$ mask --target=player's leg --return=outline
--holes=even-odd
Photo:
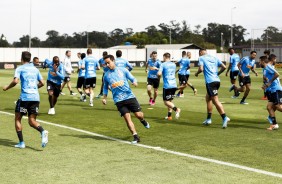
[[[245,100],[247,97],[249,93],[251,88],[251,84],[250,83],[246,83],[245,86],[246,87],[243,98],[241,99],[240,104],[246,105],[249,103],[245,102]]]

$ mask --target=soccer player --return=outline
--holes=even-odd
[[[175,76],[176,66],[174,62],[171,62],[170,57],[170,53],[165,53],[163,56],[164,63],[162,63],[159,70],[157,74],[158,74],[159,77],[163,76],[163,101],[165,105],[168,109],[168,114],[166,118],[165,116],[165,119],[170,120],[172,120],[172,110],[175,111],[175,117],[177,120],[180,116],[181,109],[176,107],[172,101],[175,95],[175,91],[177,90],[177,86]]]
[[[266,50],[265,49],[264,54],[268,60],[270,54],[270,50]],[[264,92],[264,96],[260,99],[263,100],[267,100],[267,95],[265,90]],[[263,67],[262,73],[264,73],[264,69]],[[265,80],[264,79],[264,75],[263,78],[263,83]]]
[[[86,56],[83,60],[82,69],[85,69],[85,82],[86,94],[90,97],[90,101],[89,106],[93,107],[93,103],[94,93],[93,88],[95,88],[96,84],[96,70],[100,70],[100,67],[97,59],[92,56],[92,50],[93,49],[89,48],[87,50],[87,58]]]
[[[71,85],[71,81],[70,77],[71,73],[73,73],[74,70],[73,69],[71,63],[71,51],[69,50],[67,50],[65,54],[65,58],[63,62],[64,69],[65,75],[64,73],[65,77],[63,83],[61,87],[61,91],[63,91],[65,84],[67,84],[67,86],[70,92],[70,95],[75,95],[78,93],[74,93],[72,90]],[[65,95],[65,93],[61,92],[62,95]]]
[[[103,82],[104,75],[109,69],[106,64],[104,60],[104,57],[108,55],[107,51],[104,51],[102,55],[103,56],[99,61],[100,66],[103,67],[102,83],[100,90],[100,92],[98,96],[95,98],[101,98],[99,97],[103,96],[103,88],[104,80]]]
[[[59,97],[61,90],[61,86],[62,82],[64,79],[64,68],[62,64],[60,63],[59,58],[58,56],[54,56],[52,61],[50,61],[47,59],[45,60],[43,68],[49,67],[47,82],[47,85],[48,97],[50,108],[48,112],[49,115],[54,115],[55,113],[55,106],[57,102],[57,98]]]
[[[223,121],[222,122],[222,128],[227,128],[227,124],[230,120],[226,115],[223,106],[219,100],[218,97],[218,90],[220,87],[220,80],[219,76],[226,68],[226,67],[219,59],[208,54],[207,53],[206,49],[200,49],[199,52],[199,68],[197,72],[195,74],[196,78],[202,71],[204,74],[206,85],[207,92],[206,96],[207,112],[207,118],[203,123],[203,125],[209,125],[213,122],[212,121],[211,119],[213,106],[214,104],[218,112],[221,116]],[[219,66],[220,67],[221,67],[220,71],[218,71]]]
[[[180,69],[179,67],[178,73],[179,85],[180,83],[179,91],[177,95],[177,97],[184,97],[183,90],[188,86],[186,85],[190,86],[194,93],[195,96],[197,93],[197,89],[195,89],[193,85],[190,83],[188,83],[189,78],[190,74],[190,62],[191,54],[190,52],[182,51],[182,58],[176,63],[179,63]]]
[[[81,96],[80,99],[80,101],[82,101],[86,102],[86,94],[84,93],[85,87],[85,69],[82,69],[83,59],[87,56],[85,55],[87,54],[83,53],[81,54],[80,55],[80,59],[78,63],[78,72],[77,70],[78,74],[77,85],[76,87]],[[84,87],[83,88],[83,89],[80,88]]]
[[[21,81],[21,92],[20,97],[16,103],[15,114],[15,127],[16,131],[19,141],[20,142],[14,146],[17,148],[25,148],[25,143],[23,137],[22,128],[23,130],[21,121],[23,116],[24,115],[28,114],[28,121],[29,125],[40,132],[42,140],[41,141],[41,145],[44,149],[48,142],[48,131],[43,129],[43,128],[36,120],[39,108],[40,99],[39,95],[38,88],[44,86],[44,81],[38,69],[34,67],[33,63],[30,63],[31,55],[28,51],[23,51],[21,57],[21,61],[22,65],[17,68],[15,72],[14,78],[8,86],[4,86],[2,90],[6,91],[15,86]]]
[[[250,69],[257,77],[258,75],[258,74],[255,70],[255,59],[257,54],[256,51],[251,51],[250,54],[250,56],[246,56],[242,58],[238,64],[239,71],[239,80],[240,88],[238,88],[235,86],[234,85],[235,94],[240,94],[237,92],[244,92],[244,95],[240,102],[240,104],[246,105],[248,104],[245,100],[250,92],[251,82],[250,73],[249,75]],[[239,96],[235,96],[236,99]]]
[[[275,70],[274,66],[276,61],[276,57],[274,54],[270,54],[268,61],[266,57],[267,56],[264,56],[260,57],[260,64],[263,69],[264,67],[264,73],[263,73],[265,81],[262,88],[265,89],[267,96],[268,100],[267,107],[269,114],[268,118],[267,118],[271,125],[270,126],[267,130],[274,130],[279,128],[279,127],[276,121],[275,112],[277,110],[281,112],[282,110],[282,89],[279,78],[279,73]]]
[[[38,57],[34,57],[33,60],[33,62],[34,66],[40,65],[39,64],[39,58]]]
[[[147,93],[149,97],[149,104],[151,105],[155,105],[155,103],[158,93],[158,89],[160,81],[160,80],[157,75],[157,73],[160,67],[161,63],[161,61],[157,59],[157,52],[153,50],[151,58],[147,61],[149,69],[147,81]],[[154,89],[154,94],[152,98],[152,95],[152,86]]]
[[[237,66],[240,61],[240,58],[238,54],[236,54],[234,48],[229,48],[228,51],[230,55],[230,62],[228,68],[226,72],[226,76],[228,76],[228,72],[230,71],[230,78],[231,86],[229,90],[230,93],[233,89],[234,90],[235,86],[237,77],[239,73],[239,69],[238,66]],[[234,91],[234,95],[233,97],[239,96],[239,94],[236,94],[235,91]]]
[[[116,60],[115,58],[116,66],[118,67],[122,67],[126,68],[127,67],[130,72],[133,68],[129,62],[125,59],[121,58],[122,54],[122,51],[121,50],[117,50],[116,53]]]
[[[117,108],[120,113],[121,117],[124,117],[126,123],[128,128],[133,135],[133,139],[132,143],[135,144],[141,141],[135,128],[135,126],[131,118],[130,112],[134,113],[135,117],[139,119],[141,123],[146,127],[144,128],[150,128],[149,123],[144,119],[144,115],[138,102],[135,96],[129,86],[128,81],[129,79],[135,87],[137,85],[137,81],[128,70],[122,67],[116,67],[115,62],[114,56],[108,55],[104,57],[105,62],[109,69],[104,75],[103,98],[102,102],[105,106],[107,102],[106,100],[108,93],[108,86],[111,89],[113,97],[114,102]]]

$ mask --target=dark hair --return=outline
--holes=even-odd
[[[92,49],[90,48],[87,49],[87,54],[92,54]]]
[[[186,55],[186,51],[182,51],[182,55]]]
[[[251,51],[250,54],[257,53],[256,51]]]
[[[267,56],[261,56],[259,59],[264,62],[267,63],[268,63],[268,61]]]
[[[116,57],[121,57],[122,55],[122,51],[121,50],[117,50],[116,53]]]
[[[33,60],[33,61],[40,58],[37,57],[34,57]]]
[[[202,51],[206,51],[206,49],[205,48],[201,48],[200,50],[199,48],[199,53]]]
[[[59,57],[58,56],[54,56],[53,59],[53,63],[55,61],[59,61]]]
[[[270,50],[266,50],[265,49],[264,54],[270,55]]]
[[[276,58],[277,58],[277,56],[273,54],[270,54],[268,58],[269,61],[271,61]]]
[[[114,61],[115,59],[113,55],[108,55],[104,56],[103,60],[104,58],[104,60],[109,58],[111,61]]]
[[[171,57],[170,53],[167,52],[162,55],[166,58],[170,58]]]
[[[23,51],[21,57],[21,59],[25,62],[30,62],[31,58],[31,53],[27,51]]]
[[[234,50],[234,48],[232,47],[228,49],[228,53],[229,52],[232,50]]]
[[[107,51],[104,51],[103,53],[103,57],[104,56],[108,55]]]
[[[156,53],[158,52],[154,51],[150,54],[158,54]]]
[[[72,51],[68,50],[67,50],[65,54],[67,55],[67,54]]]
[[[86,55],[85,53],[81,53],[81,57],[80,55],[81,59],[83,59],[87,56]]]

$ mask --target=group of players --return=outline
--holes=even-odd
[[[144,119],[144,115],[136,98],[129,86],[128,79],[135,86],[137,86],[137,79],[129,72],[133,69],[127,60],[121,58],[122,53],[119,49],[116,53],[116,58],[103,51],[103,57],[99,61],[92,56],[92,48],[87,50],[87,55],[83,53],[78,55],[81,59],[78,63],[78,74],[77,89],[81,96],[80,101],[86,101],[86,96],[89,96],[89,105],[93,107],[93,102],[94,94],[93,89],[96,85],[96,70],[100,70],[100,64],[104,69],[101,89],[98,97],[103,96],[102,103],[106,106],[108,91],[110,90],[113,96],[114,102],[120,114],[124,118],[128,128],[133,136],[133,143],[141,142],[131,118],[131,111],[138,118],[145,128],[150,128],[150,124]],[[190,73],[190,61],[191,53],[182,52],[182,59],[178,61],[180,68],[176,71],[176,62],[172,62],[170,53],[163,54],[163,62],[157,59],[157,52],[153,51],[147,63],[145,71],[148,73],[147,84],[147,90],[150,105],[155,105],[161,76],[163,79],[163,100],[164,104],[168,109],[166,120],[172,120],[172,111],[174,111],[176,120],[180,117],[181,109],[175,106],[172,101],[175,96],[183,97],[183,91],[187,86],[191,87],[196,96],[197,90],[188,81]],[[40,124],[36,121],[39,105],[39,96],[38,89],[44,85],[43,79],[38,69],[35,68],[33,63],[30,63],[31,55],[29,52],[22,52],[22,65],[16,69],[14,78],[10,85],[2,87],[4,91],[14,87],[21,79],[21,94],[19,99],[16,104],[15,117],[16,131],[20,142],[14,147],[24,148],[25,144],[23,140],[21,122],[22,116],[28,114],[29,124],[40,132],[42,136],[42,147],[45,147],[48,142],[48,131],[44,130]],[[198,70],[195,74],[196,78],[203,71],[206,84],[207,94],[206,93],[207,117],[203,124],[209,126],[212,122],[211,117],[214,104],[222,119],[222,128],[226,128],[230,119],[226,114],[222,105],[218,98],[218,90],[220,86],[220,81],[219,76],[227,67],[217,58],[208,54],[206,49],[199,49],[199,66]],[[268,119],[271,125],[268,130],[279,129],[275,116],[275,110],[282,111],[282,89],[279,80],[279,73],[273,68],[276,61],[276,56],[272,54],[269,57],[265,56],[260,57],[260,65],[263,69],[263,76],[264,84],[262,88],[265,90],[268,100],[267,109],[269,113]],[[247,105],[245,101],[250,91],[251,81],[249,74],[250,70],[256,74],[255,67],[255,62],[256,52],[252,51],[249,56],[243,57],[240,61],[240,57],[235,52],[233,48],[229,48],[230,64],[226,73],[226,77],[230,69],[230,77],[232,85],[230,91],[234,90],[234,94],[233,98],[238,98],[241,92],[245,92],[240,104]],[[63,86],[62,82],[68,83],[70,80],[71,69],[67,69],[60,61],[58,56],[54,56],[51,62],[47,58],[44,62],[44,68],[49,68],[47,82],[47,89],[49,97],[50,108],[47,114],[55,114],[54,108]],[[178,88],[175,75],[178,71],[179,86]],[[240,88],[236,86],[236,79],[238,75]],[[70,95],[74,95],[69,84]],[[70,56],[70,51],[66,51],[66,56]],[[152,87],[154,90],[152,96]],[[177,95],[174,94],[179,90]]]

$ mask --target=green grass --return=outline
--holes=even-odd
[[[18,150],[11,147],[18,141],[14,131],[13,118],[0,114],[1,120],[4,124],[0,134],[0,151],[4,156],[1,161],[0,171],[5,173],[3,181],[11,181],[10,176],[24,174],[27,179],[25,183],[37,183],[41,177],[47,177],[46,183],[132,183],[251,183],[282,183],[281,179],[274,178],[241,170],[181,157],[124,144],[45,125],[42,125],[50,131],[50,143],[43,152],[39,146],[39,135],[24,122],[24,137],[28,148],[24,150]],[[201,125],[206,116],[206,106],[204,97],[206,92],[203,76],[197,78],[193,76],[196,69],[192,69],[190,80],[198,90],[198,96],[193,96],[191,89],[185,89],[185,98],[177,98],[173,102],[182,109],[180,120],[164,121],[167,111],[162,102],[162,91],[160,87],[158,100],[153,109],[149,109],[148,98],[146,92],[146,75],[143,69],[134,68],[133,75],[139,80],[139,86],[133,90],[143,109],[146,119],[151,123],[151,129],[147,130],[133,117],[138,132],[141,137],[142,144],[157,146],[171,150],[215,159],[282,174],[282,161],[281,156],[282,136],[280,130],[270,132],[265,129],[269,126],[267,120],[266,101],[260,100],[262,95],[261,84],[261,72],[259,77],[252,76],[252,89],[247,100],[250,104],[245,106],[239,104],[240,99],[231,99],[228,90],[230,85],[229,77],[221,76],[221,87],[219,91],[219,99],[223,103],[226,113],[232,119],[226,130],[221,129],[221,119],[215,108],[212,116],[213,124],[207,128]],[[65,96],[60,96],[56,109],[56,116],[48,116],[48,104],[46,88],[44,87],[40,90],[41,98],[39,119],[69,126],[129,141],[133,139],[110,98],[106,106],[102,105],[101,100],[94,100],[94,107],[89,107],[87,103],[79,102],[79,97]],[[19,97],[19,86],[6,92],[0,91],[0,110],[14,113],[14,101]],[[0,87],[9,83],[13,77],[13,70],[0,70]],[[98,94],[101,82],[101,71],[98,76],[98,85],[94,92]],[[281,117],[281,113],[277,112],[276,116],[279,124]],[[75,74],[72,78],[72,85],[74,88],[76,81]],[[46,79],[46,71],[42,69],[42,74]],[[45,173],[40,177],[42,168]],[[47,168],[43,168],[43,163],[47,164]],[[66,87],[64,91],[68,94]]]

